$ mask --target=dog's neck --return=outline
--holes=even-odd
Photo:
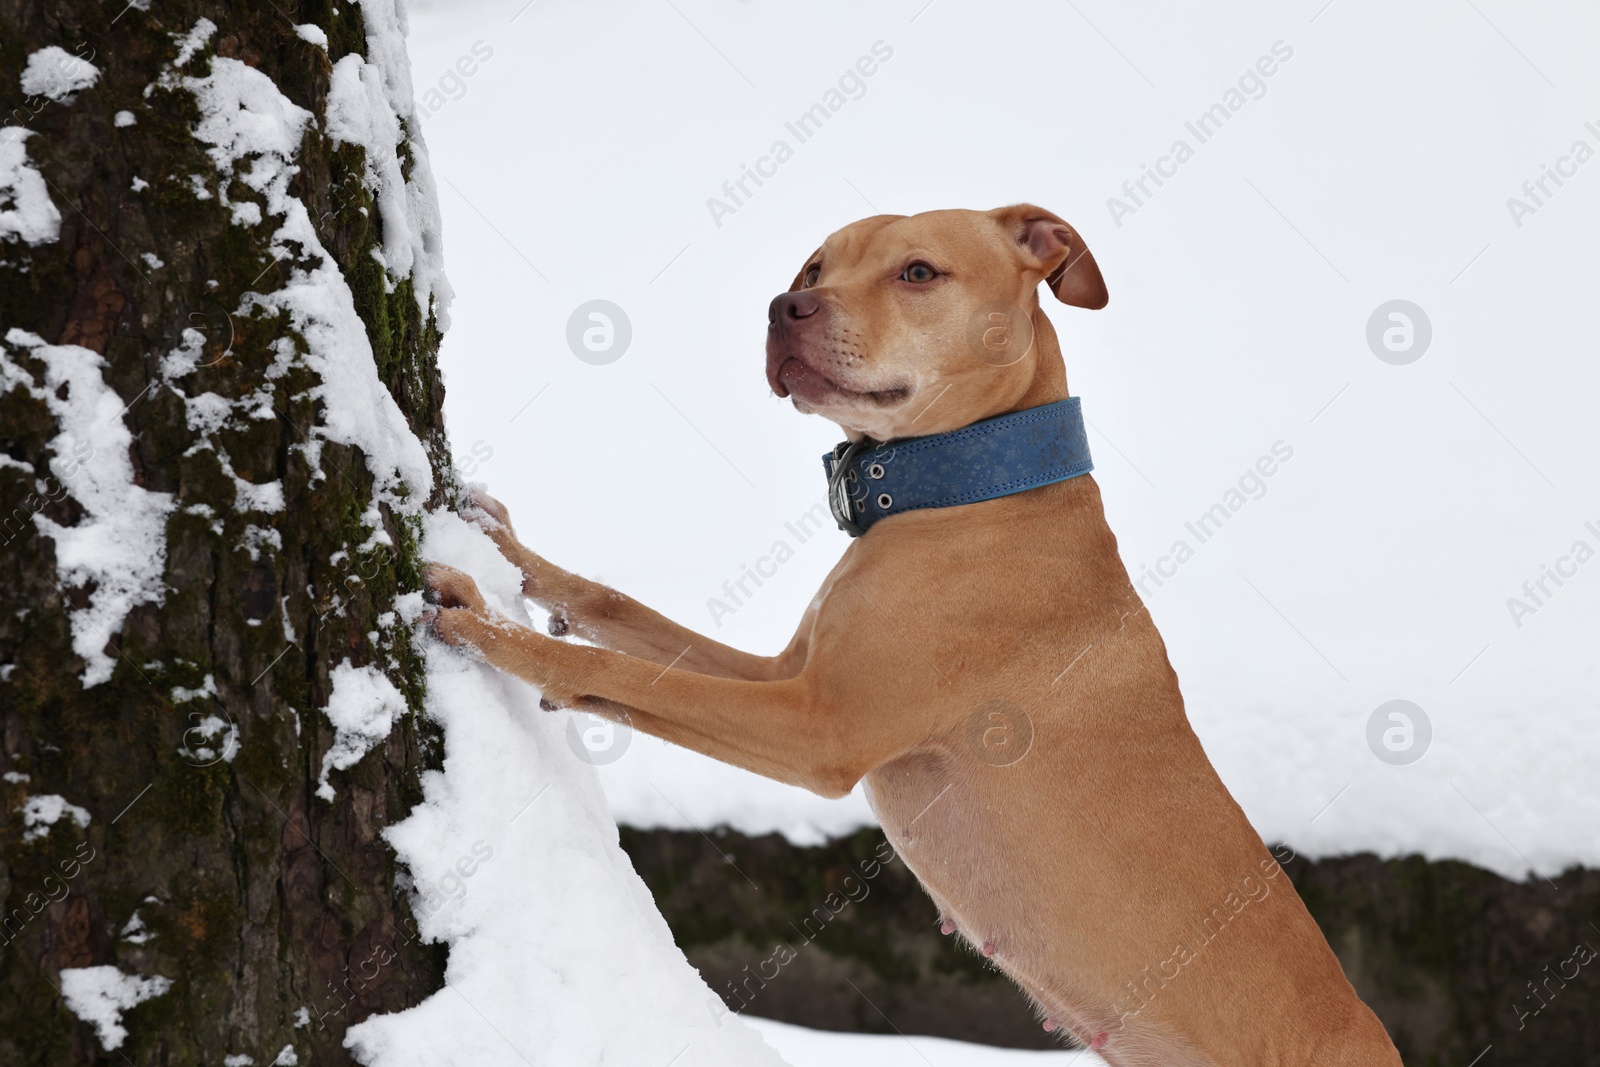
[[[1032,312],[1034,345],[1037,353],[1035,371],[1032,381],[1022,395],[1014,404],[994,414],[1002,414],[1043,405],[1067,398],[1069,393],[1064,363],[1057,336],[1050,321],[1036,300]]]

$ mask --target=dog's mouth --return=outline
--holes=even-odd
[[[863,400],[879,406],[886,406],[906,400],[910,393],[909,386],[901,385],[879,390],[857,390],[842,385],[799,357],[787,353],[770,368],[768,378],[774,393],[781,398],[792,397],[813,404],[842,400]]]

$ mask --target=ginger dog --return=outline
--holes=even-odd
[[[437,634],[540,688],[548,707],[587,708],[701,753],[834,798],[863,780],[885,833],[939,907],[944,933],[958,932],[1036,1000],[1045,1028],[1073,1035],[1115,1065],[1399,1065],[1385,1029],[1359,998],[1286,877],[1213,770],[1190,726],[1162,640],[1128,579],[1091,475],[981,502],[887,516],[848,546],[783,651],[772,658],[740,652],[678,625],[624,595],[553,566],[518,541],[503,507],[480,495],[469,509],[523,574],[525,595],[552,611],[551,634],[574,633],[599,647],[572,644],[490,615],[470,577],[437,564],[428,573]],[[838,424],[849,438],[885,442],[948,431],[1069,396],[1062,355],[1037,293],[1041,281],[1065,304],[1098,309],[1108,300],[1099,269],[1076,230],[1048,211],[1022,204],[987,212],[956,210],[863,219],[830,236],[770,307],[766,375],[775,393]]]

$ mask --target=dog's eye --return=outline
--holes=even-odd
[[[925,283],[931,281],[938,276],[938,272],[931,266],[925,262],[917,261],[907,266],[901,276],[902,280],[915,283]]]
[[[808,288],[814,286],[818,281],[820,274],[820,264],[814,264],[807,268],[803,277],[802,288]]]

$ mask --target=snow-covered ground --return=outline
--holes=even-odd
[[[526,538],[556,562],[617,586],[716,638],[759,652],[778,649],[846,539],[831,528],[801,544],[786,527],[822,501],[818,458],[835,436],[770,396],[761,371],[765,307],[826,233],[862,215],[1032,200],[1073,220],[1096,253],[1113,295],[1103,313],[1049,306],[1088,420],[1110,518],[1131,573],[1142,582],[1208,751],[1262,833],[1315,855],[1362,849],[1466,858],[1510,875],[1600,860],[1596,638],[1600,633],[1600,478],[1592,304],[1600,267],[1590,248],[1600,211],[1600,77],[1588,51],[1600,14],[1582,4],[1350,0],[1204,5],[897,0],[883,4],[457,0],[413,4],[410,52],[443,207],[455,318],[444,348],[449,426],[461,469],[506,501]],[[871,819],[860,796],[830,803],[638,736],[602,773],[616,815],[635,824],[779,830],[806,841]],[[569,317],[593,299],[623,308],[632,337],[619,359],[602,364],[568,350]],[[1421,307],[1432,339],[1395,354],[1382,344],[1392,300]],[[795,554],[737,603],[724,590],[782,539]],[[1398,698],[1420,706],[1405,766],[1379,759],[1407,730],[1378,707]],[[834,110],[803,143],[787,126],[817,102]],[[1227,521],[1204,541],[1186,526],[1220,503]],[[1293,453],[1266,479],[1250,471],[1276,445]],[[1227,117],[1202,138],[1189,128],[1216,104]]]
[[[351,1030],[347,1043],[361,1062],[378,1067],[435,1067],[446,1064],[647,1064],[672,1059],[683,1067],[777,1067],[782,1061],[721,1004],[677,948],[647,889],[620,848],[596,776],[571,753],[561,720],[540,712],[529,687],[436,642],[428,651],[428,713],[445,728],[444,771],[425,776],[425,803],[387,833],[416,887],[413,909],[423,937],[451,944],[445,990],[403,1013],[376,1016]],[[425,522],[424,552],[472,573],[492,605],[511,618],[523,618],[519,576],[484,534],[451,513],[434,513]]]
[[[875,1067],[1103,1067],[1104,1060],[1091,1051],[1034,1052],[996,1048],[916,1035],[865,1035],[817,1031],[753,1017],[749,1023],[780,1053],[791,1067],[835,1067],[840,1064],[871,1064]]]

